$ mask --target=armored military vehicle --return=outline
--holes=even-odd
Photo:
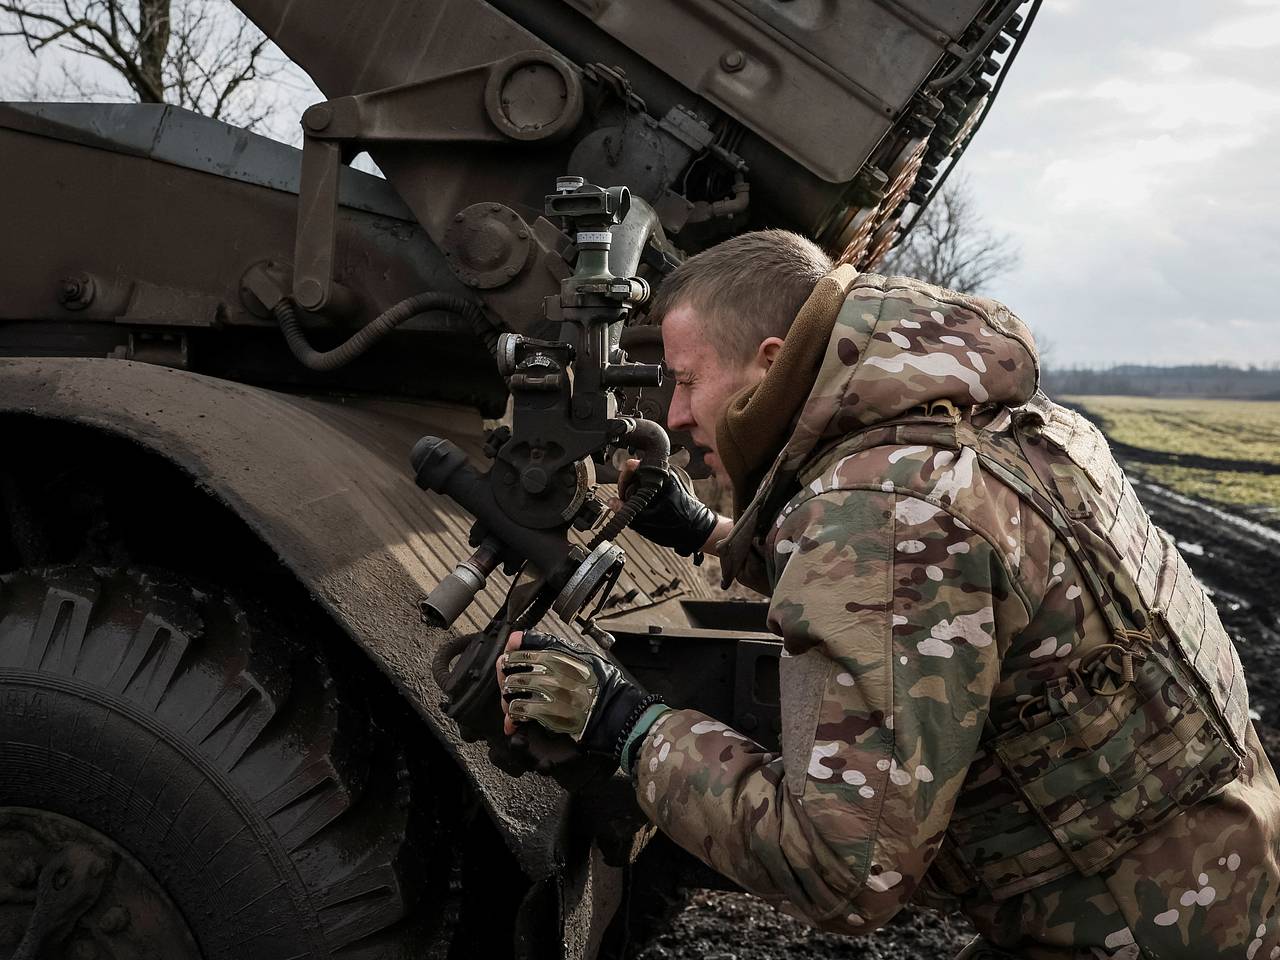
[[[0,957],[224,958],[622,955],[664,896],[698,878],[697,865],[638,824],[625,783],[604,776],[510,776],[493,765],[481,730],[456,725],[458,656],[512,603],[505,577],[555,540],[567,572],[537,616],[560,632],[611,640],[613,655],[673,703],[701,707],[768,742],[777,734],[776,652],[757,603],[721,603],[692,564],[618,529],[594,548],[579,527],[609,464],[578,452],[543,470],[553,445],[529,433],[579,420],[637,435],[665,414],[655,332],[639,324],[645,295],[680,258],[743,230],[780,225],[811,235],[843,261],[872,268],[927,202],[986,114],[1035,12],[1016,0],[242,0],[237,5],[311,75],[329,99],[305,111],[301,151],[164,105],[0,103],[0,506]],[[515,468],[493,521],[507,532],[491,542],[476,492]],[[562,334],[589,299],[609,316],[571,350]],[[424,478],[431,451],[449,453],[453,480]],[[363,150],[377,160],[385,181],[347,166]],[[553,359],[578,365],[575,385]],[[499,744],[493,760],[519,773]]]

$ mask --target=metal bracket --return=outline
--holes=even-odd
[[[558,56],[534,49],[446,74],[314,104],[303,113],[304,142],[294,257],[293,298],[302,309],[316,313],[331,308],[336,286],[332,279],[340,171],[344,145],[387,142],[408,143],[501,143],[557,140],[578,125],[583,111],[582,83],[578,69]],[[474,108],[478,100],[484,110]]]
[[[565,136],[580,120],[583,107],[582,85],[578,69],[557,56],[534,49],[446,74],[365,93],[338,98],[309,107],[302,117],[306,135],[317,139],[370,142],[494,142],[551,140]],[[473,109],[477,99],[485,104],[483,112]]]
[[[108,356],[112,359],[120,359],[151,364],[179,369],[189,369],[190,363],[188,339],[185,333],[175,333],[164,331],[132,331],[128,334],[127,343],[116,347]]]
[[[729,724],[771,749],[777,749],[781,731],[778,661],[783,648],[779,640],[764,630],[765,605],[754,602],[681,602],[681,606],[695,626],[656,625],[651,618],[629,614],[601,620],[600,625],[616,638],[610,652],[649,690],[663,695],[673,705],[696,709]]]

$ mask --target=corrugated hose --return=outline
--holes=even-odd
[[[635,420],[626,437],[628,446],[641,453],[640,464],[636,472],[636,481],[633,488],[625,498],[622,506],[602,529],[593,537],[588,546],[590,551],[604,541],[615,539],[651,501],[664,484],[669,471],[670,443],[669,437],[658,423],[648,420]]]
[[[273,313],[295,358],[309,369],[321,372],[332,371],[343,367],[362,355],[398,326],[413,316],[433,310],[457,314],[470,322],[475,332],[492,354],[496,350],[498,333],[490,324],[479,306],[461,297],[437,292],[426,292],[409,297],[390,307],[340,345],[328,351],[317,351],[310,344],[298,318],[293,302],[285,297],[273,306]]]

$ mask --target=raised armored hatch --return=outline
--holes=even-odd
[[[842,261],[872,268],[898,237],[900,218],[924,202],[979,123],[1024,34],[1023,0],[580,0],[498,0],[452,4],[391,0],[355,6],[330,0],[310,3],[305,19],[285,0],[243,0],[239,4],[333,99],[323,122],[343,122],[376,159],[433,239],[451,252],[465,281],[485,290],[486,305],[509,324],[531,298],[521,249],[496,249],[487,235],[482,257],[445,236],[456,216],[479,202],[498,202],[532,223],[546,182],[564,170],[598,183],[624,183],[658,210],[665,231],[686,254],[748,228],[782,225],[814,237]],[[501,266],[499,273],[473,267],[477,258]]]

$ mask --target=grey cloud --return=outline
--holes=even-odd
[[[1264,364],[1280,360],[1280,317],[1274,305],[1280,246],[1280,192],[1271,175],[1280,141],[1280,11],[1263,3],[1134,2],[1125,4],[1059,3],[1047,2],[993,111],[963,162],[981,208],[993,225],[1017,237],[1023,250],[1022,266],[991,290],[1053,341],[1055,363],[1228,361]]]

